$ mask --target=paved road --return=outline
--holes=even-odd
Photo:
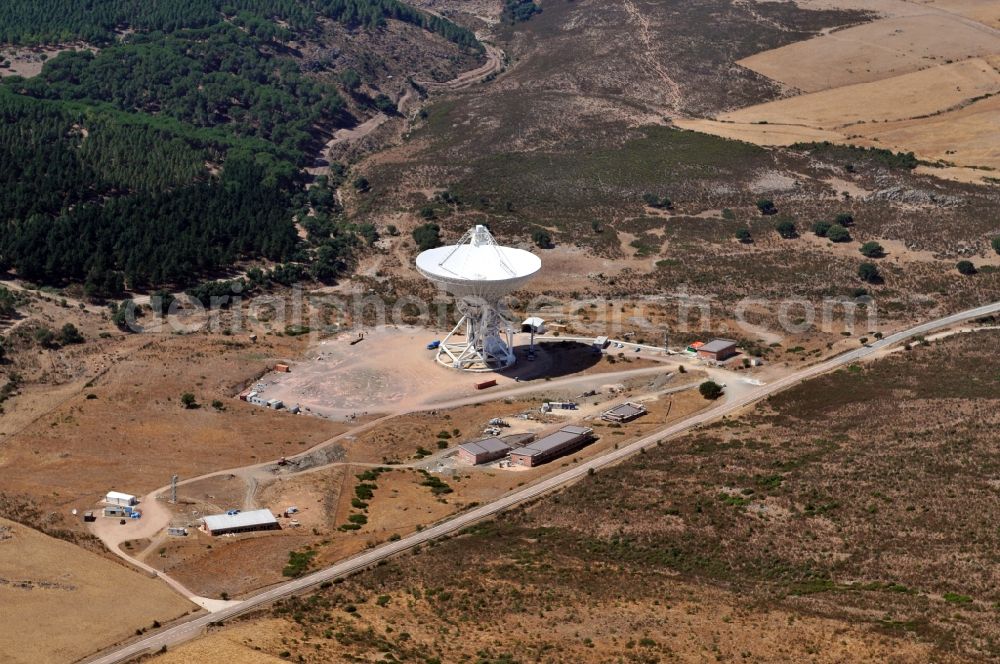
[[[922,335],[972,319],[1000,312],[1000,301],[925,323],[888,336],[868,346],[863,346],[760,387],[655,432],[628,445],[576,466],[543,481],[505,496],[397,541],[387,543],[312,574],[283,584],[221,610],[166,629],[87,660],[89,664],[115,664],[148,651],[176,645],[196,637],[212,623],[223,621],[262,606],[277,599],[300,593],[321,583],[349,575],[416,546],[455,532],[584,477],[592,470],[598,471],[663,440],[738,411],[748,405],[814,377],[881,352],[914,336]]]

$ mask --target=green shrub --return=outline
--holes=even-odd
[[[415,228],[412,232],[412,236],[421,252],[437,247],[441,245],[440,234],[440,227],[434,223],[427,223]]]
[[[972,602],[972,598],[967,595],[951,592],[946,592],[943,596],[944,600],[948,602],[955,603],[964,604]]]
[[[790,220],[784,220],[777,224],[775,228],[779,235],[784,239],[793,239],[798,237],[798,234],[796,226],[794,222]]]
[[[772,215],[777,213],[777,209],[773,201],[769,199],[759,199],[756,203],[758,210],[764,215]]]
[[[883,280],[879,271],[875,264],[866,262],[860,264],[858,270],[858,276],[865,282],[874,284],[881,283]]]
[[[832,225],[830,222],[821,220],[814,223],[812,229],[815,235],[822,237],[826,237]]]
[[[881,258],[885,256],[884,248],[878,242],[870,241],[862,245],[859,250],[862,255],[869,258]]]
[[[301,552],[293,551],[289,553],[289,559],[287,565],[282,569],[282,574],[287,577],[298,577],[306,572],[317,552],[309,550]]]
[[[699,392],[705,399],[712,400],[718,399],[723,393],[723,387],[714,381],[709,380],[704,382],[699,385]]]
[[[971,261],[965,260],[957,262],[956,267],[959,273],[966,276],[973,275],[977,272],[976,268]]]
[[[843,226],[839,224],[834,224],[828,229],[826,237],[834,243],[841,243],[850,241],[852,239],[849,231]]]

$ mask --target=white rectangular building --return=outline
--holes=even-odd
[[[104,502],[110,505],[132,506],[138,504],[138,499],[133,495],[115,491],[109,491],[105,497]]]

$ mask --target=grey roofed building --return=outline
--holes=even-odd
[[[717,353],[729,349],[737,344],[736,340],[720,339],[715,339],[698,348],[698,352],[702,352]]]
[[[233,514],[225,514],[211,515],[203,517],[206,528],[212,535],[228,533],[261,530],[277,529],[279,525],[276,518],[269,509],[260,509]]]
[[[647,413],[646,408],[641,404],[633,402],[627,402],[618,405],[602,413],[602,419],[615,422],[627,422]]]
[[[464,443],[459,446],[458,454],[462,460],[475,465],[495,460],[504,457],[511,449],[510,445],[495,437]]]
[[[569,425],[524,447],[511,451],[511,459],[521,465],[531,466],[541,463],[575,447],[586,440],[593,432],[591,428]]]

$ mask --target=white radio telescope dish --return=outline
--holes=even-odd
[[[490,371],[510,367],[515,361],[513,349],[513,328],[500,311],[500,299],[529,281],[541,268],[541,259],[527,251],[498,245],[486,226],[478,225],[466,232],[457,244],[427,250],[417,256],[416,265],[419,272],[431,281],[456,297],[461,320],[439,345],[437,359],[441,364],[469,371]]]

